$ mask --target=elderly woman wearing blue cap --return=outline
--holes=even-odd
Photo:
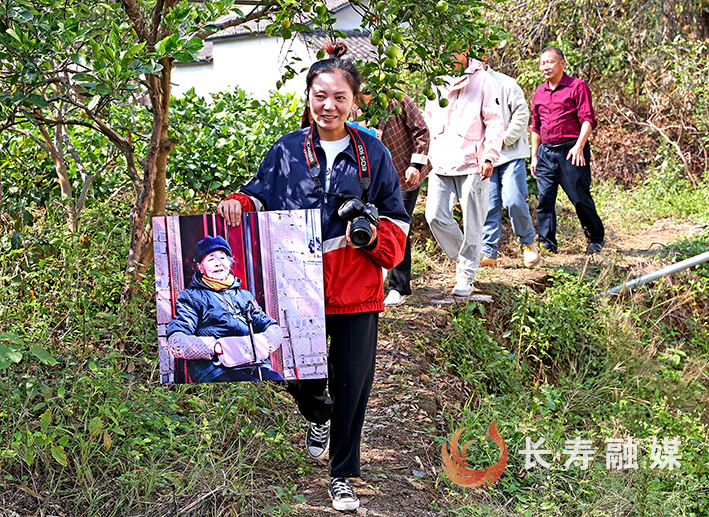
[[[176,305],[175,316],[168,325],[168,346],[173,356],[186,360],[187,371],[192,383],[264,380],[283,380],[282,376],[270,368],[269,356],[282,343],[283,335],[276,321],[263,312],[250,292],[241,288],[241,280],[230,273],[233,262],[231,247],[223,238],[208,236],[197,244],[193,258],[196,268],[195,274],[189,286],[180,293]]]

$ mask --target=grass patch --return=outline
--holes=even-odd
[[[451,369],[467,380],[476,393],[458,410],[450,408],[446,415],[450,430],[468,427],[463,440],[478,439],[467,456],[472,465],[489,465],[498,461],[498,448],[484,439],[489,424],[494,419],[510,451],[505,475],[485,496],[461,490],[444,478],[458,506],[455,515],[481,515],[480,502],[484,502],[487,514],[537,516],[680,515],[704,515],[709,501],[708,435],[705,407],[709,398],[707,368],[709,353],[705,345],[706,313],[688,319],[689,309],[675,313],[682,325],[669,321],[667,307],[683,295],[693,298],[685,307],[703,305],[707,299],[707,279],[701,272],[687,272],[673,283],[655,286],[651,297],[645,292],[611,300],[594,298],[592,290],[596,277],[582,278],[561,270],[552,272],[553,283],[541,294],[528,290],[504,292],[495,304],[508,318],[496,316],[487,320],[502,322],[498,328],[490,328],[474,304],[454,316],[456,330],[442,345]],[[607,439],[629,439],[637,445],[637,469],[606,468]],[[653,444],[676,439],[681,457],[673,470],[654,463]],[[526,439],[545,441],[537,448],[552,451],[544,458],[551,466],[525,468],[525,456],[519,452],[527,447]],[[584,469],[581,464],[567,464],[574,439],[587,440],[594,457]]]
[[[594,199],[604,220],[608,220],[628,231],[644,226],[650,226],[659,220],[668,219],[699,224],[709,224],[709,181],[706,177],[695,186],[683,174],[683,170],[673,157],[669,156],[658,165],[650,169],[644,180],[629,191],[610,182],[595,183],[593,191]]]

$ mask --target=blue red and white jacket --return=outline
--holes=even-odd
[[[311,177],[305,151],[305,141],[311,128],[306,128],[284,135],[272,147],[260,166],[256,176],[237,193],[231,195],[226,199],[239,199],[243,211],[276,210],[320,209],[322,225],[324,282],[326,314],[346,314],[384,310],[382,268],[391,269],[403,260],[410,219],[402,203],[399,180],[386,149],[377,138],[355,129],[349,147],[337,155],[331,172],[329,192],[357,197],[376,206],[379,212],[380,221],[375,242],[368,247],[355,249],[348,245],[346,238],[347,222],[338,216],[337,211],[343,201],[331,196],[325,196]],[[360,185],[358,158],[355,139],[363,141],[371,177],[371,185],[365,193]],[[312,145],[320,167],[320,184],[325,185],[326,158],[315,126],[312,131]]]

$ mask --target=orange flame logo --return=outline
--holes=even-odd
[[[496,427],[496,421],[492,421],[485,438],[495,442],[500,450],[500,456],[497,463],[481,470],[475,470],[471,469],[465,458],[468,447],[476,440],[467,441],[459,453],[458,440],[466,428],[461,428],[453,434],[450,444],[450,455],[445,441],[442,446],[443,471],[453,482],[463,487],[476,487],[484,484],[491,485],[501,476],[507,464],[508,452],[505,444]]]

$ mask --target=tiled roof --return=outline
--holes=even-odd
[[[264,36],[268,20],[265,19],[246,23],[235,27],[231,27],[209,37],[204,42],[204,48],[198,53],[196,61],[190,64],[210,63],[213,59],[213,41],[222,39],[253,36]],[[343,31],[347,37],[343,39],[349,49],[344,59],[369,61],[376,57],[376,48],[370,42],[368,34],[362,33],[352,30]],[[314,54],[329,40],[323,31],[313,31],[305,33],[297,33],[297,37],[303,41]],[[334,13],[350,5],[348,0],[326,0],[326,4]],[[236,17],[236,15],[227,15],[215,21],[222,22]]]
[[[348,53],[342,58],[356,61],[357,60],[368,61],[373,60],[376,56],[376,47],[370,43],[369,36],[359,32],[353,31],[342,31],[348,36],[343,39],[348,48]],[[306,45],[313,54],[322,48],[329,38],[321,31],[315,31],[307,33],[298,33],[297,35]],[[194,62],[185,64],[198,64],[211,63],[213,60],[213,41],[204,41],[204,48],[197,54],[197,58]],[[183,65],[186,63],[178,63],[178,65]]]
[[[207,40],[219,39],[239,36],[254,35],[261,35],[265,33],[265,28],[270,22],[267,17],[259,20],[254,20],[238,26],[228,28],[208,37]],[[332,11],[336,13],[349,5],[349,0],[325,0],[326,6]],[[238,18],[237,14],[231,14],[218,18],[215,23],[222,23],[231,19]],[[243,14],[248,14],[249,10]]]
[[[203,49],[197,54],[196,58],[196,62],[201,64],[202,63],[211,63],[213,60],[213,43],[210,41],[203,41]]]
[[[376,47],[370,43],[369,36],[360,32],[352,31],[343,31],[348,36],[341,40],[348,46],[348,51],[343,58],[345,59],[369,61],[376,58]],[[307,33],[302,33],[300,36],[314,53],[321,49],[326,42],[330,39],[321,31],[314,31]]]

